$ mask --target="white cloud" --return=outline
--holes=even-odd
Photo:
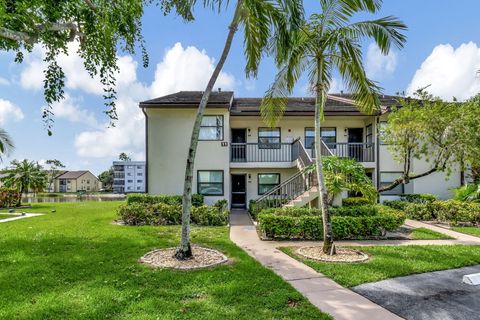
[[[63,118],[71,122],[82,123],[92,127],[99,128],[101,126],[95,117],[94,113],[88,110],[84,109],[79,106],[81,99],[73,98],[70,94],[66,93],[65,98],[58,102],[52,105],[53,112],[56,118]]]
[[[160,96],[183,90],[203,90],[205,87],[215,67],[214,60],[208,56],[204,50],[200,51],[196,47],[190,46],[183,48],[182,43],[177,43],[172,47],[167,50],[162,62],[156,65],[155,79],[151,86],[153,96]],[[235,85],[235,78],[231,75],[225,72],[221,72],[216,82],[215,87],[225,90],[233,89]]]
[[[388,55],[384,55],[379,48],[375,43],[371,43],[367,50],[366,62],[365,66],[367,75],[373,78],[380,78],[387,74],[392,74],[395,70],[397,65],[398,57],[398,53],[391,49]]]
[[[480,79],[477,72],[480,70],[480,48],[473,42],[461,44],[456,50],[451,44],[441,44],[435,47],[432,52],[422,64],[415,74],[407,89],[407,94],[410,95],[419,89],[428,86],[427,91],[434,95],[450,100],[454,97],[461,100],[466,99],[480,92]]]
[[[209,57],[205,51],[201,51],[194,47],[183,47],[179,42],[167,50],[162,60],[156,67],[155,78],[151,86],[145,86],[136,80],[137,63],[130,57],[121,57],[119,61],[121,77],[117,77],[117,85],[122,88],[118,93],[118,99],[116,103],[119,120],[114,128],[108,128],[101,130],[81,132],[75,139],[75,144],[78,154],[83,157],[116,157],[119,153],[124,152],[131,155],[133,159],[141,160],[145,159],[144,149],[145,137],[144,116],[138,106],[138,102],[155,97],[170,94],[182,90],[203,90],[214,68],[214,60]],[[225,90],[235,88],[235,78],[231,75],[221,72],[217,81],[217,86]]]
[[[24,115],[21,109],[17,106],[11,102],[0,98],[0,125],[2,125],[12,120],[14,121],[18,121],[24,119]]]

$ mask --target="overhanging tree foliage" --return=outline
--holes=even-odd
[[[4,130],[0,128],[0,163],[3,159],[2,156],[7,156],[12,152],[14,148],[14,144],[12,139],[8,133]]]
[[[445,102],[421,90],[415,94],[415,99],[403,98],[399,100],[400,107],[393,109],[389,115],[387,125],[382,129],[381,136],[382,141],[386,143],[395,160],[403,164],[403,171],[401,176],[390,184],[379,188],[379,192],[390,190],[401,184],[406,184],[413,180],[421,178],[437,172],[445,172],[447,176],[457,169],[463,170],[468,166],[478,166],[480,159],[480,112],[480,98],[476,97],[464,102]],[[415,160],[421,160],[427,162],[428,168],[422,171],[415,170]]]
[[[53,192],[54,190],[54,178],[60,173],[60,169],[61,169],[65,168],[65,166],[60,160],[56,159],[50,159],[45,162],[45,163],[50,166],[49,171],[49,175],[48,179],[49,179],[48,191]]]
[[[171,11],[177,13],[186,20],[193,20],[192,9],[196,0],[72,0],[5,0],[0,2],[0,50],[15,52],[15,62],[23,62],[24,52],[30,52],[36,43],[42,45],[46,52],[44,60],[48,65],[44,73],[44,94],[47,105],[43,112],[43,116],[49,136],[52,134],[53,119],[52,104],[64,98],[65,74],[57,62],[57,56],[61,53],[67,53],[68,42],[79,41],[78,55],[83,58],[85,68],[92,77],[99,76],[103,87],[106,107],[105,111],[113,124],[117,117],[115,105],[115,77],[118,72],[117,55],[118,50],[132,54],[139,48],[142,53],[144,66],[148,66],[148,56],[144,46],[144,41],[141,31],[141,19],[145,5],[153,4],[158,5],[165,14]],[[207,1],[206,4],[218,3],[219,1]]]

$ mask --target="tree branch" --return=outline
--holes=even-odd
[[[97,7],[95,6],[91,0],[84,0],[84,1],[87,5],[90,8],[94,11],[97,11]]]
[[[409,181],[417,179],[426,176],[435,172],[444,170],[444,166],[441,167],[437,165],[430,169],[420,174],[414,175],[404,175],[401,177],[392,182],[390,185],[384,186],[378,189],[379,194],[380,193],[382,192],[391,190],[406,181]]]
[[[70,30],[70,34],[69,41],[73,41],[77,36],[82,38],[86,35],[79,31],[77,25],[71,21],[67,23],[55,23],[42,25],[38,25],[35,27],[37,34],[46,31],[66,31]],[[38,35],[32,35],[25,32],[11,30],[4,27],[0,27],[0,37],[12,40],[19,42],[26,42],[30,44],[35,44],[38,40]]]

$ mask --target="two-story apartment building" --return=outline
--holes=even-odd
[[[145,187],[146,171],[145,169],[146,165],[145,161],[114,161],[113,164],[114,173],[113,188],[114,193],[141,193],[145,192]]]
[[[201,126],[199,142],[195,161],[194,192],[204,194],[207,204],[220,199],[227,199],[232,207],[246,207],[249,200],[256,199],[283,185],[282,195],[292,188],[288,183],[298,182],[305,165],[312,162],[314,134],[314,99],[310,97],[300,98],[290,98],[284,116],[275,128],[268,128],[261,119],[260,112],[261,98],[235,98],[233,92],[216,92],[211,95]],[[185,164],[191,132],[202,92],[183,91],[140,103],[146,118],[147,192],[154,194],[182,194],[183,189]],[[389,183],[399,176],[403,165],[393,159],[387,146],[383,144],[379,133],[382,125],[388,120],[388,109],[398,101],[392,96],[381,97],[382,110],[372,114],[360,113],[349,95],[329,95],[325,110],[325,117],[321,133],[323,140],[322,154],[353,158],[362,164],[376,186]],[[451,195],[451,189],[460,185],[460,173],[454,173],[447,180],[443,173],[437,173],[400,186],[381,195],[383,199],[397,196],[404,193],[431,193],[445,199]],[[416,160],[413,165],[415,171],[420,172],[429,164]]]
[[[99,191],[101,188],[101,183],[98,178],[89,171],[84,170],[82,171],[66,171],[55,177],[54,182],[54,192],[77,192],[81,191],[90,192]]]

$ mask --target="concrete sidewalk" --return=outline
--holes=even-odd
[[[402,319],[389,311],[358,294],[341,286],[332,280],[326,277],[322,274],[285,254],[277,249],[278,243],[271,241],[261,241],[258,236],[255,227],[246,213],[237,211],[231,215],[230,222],[230,239],[242,248],[249,254],[265,266],[271,269],[300,292],[314,305],[324,312],[328,313],[338,320],[393,320]],[[241,217],[242,214],[246,216]]]
[[[12,218],[1,219],[0,222],[0,223],[4,223],[17,220],[43,215],[44,214],[30,213],[25,213],[25,215],[12,215]]]

